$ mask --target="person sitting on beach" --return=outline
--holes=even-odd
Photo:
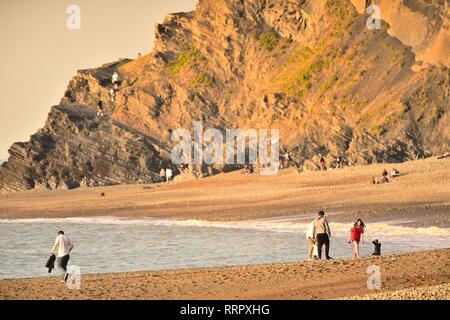
[[[331,231],[327,219],[324,217],[325,215],[324,211],[319,211],[317,218],[314,221],[315,238],[317,242],[318,250],[318,258],[321,259],[322,255],[322,248],[325,244],[325,256],[327,260],[333,259],[329,256],[330,245]]]
[[[390,181],[388,177],[383,175],[383,177],[382,175],[379,179],[379,184],[383,184],[391,182]]]
[[[243,171],[242,172],[242,173],[247,175],[252,174],[253,174],[253,167],[250,165],[246,164],[244,167]]]
[[[179,170],[183,173],[188,170],[189,166],[189,164],[183,163],[181,163],[179,167]]]
[[[314,236],[315,234],[315,225],[314,221],[312,222],[311,222],[309,226],[306,234],[306,238],[308,241],[308,261],[315,260],[317,257],[314,256],[314,249],[316,240]]]
[[[360,241],[363,246],[364,244],[364,233],[365,225],[361,219],[358,219],[354,224],[349,233],[349,238],[348,242],[349,244],[353,244],[354,248],[354,257],[355,259],[360,257],[359,246]]]
[[[374,244],[374,253],[373,251],[372,256],[381,256],[381,243],[377,240],[379,239],[375,239],[375,240],[371,242]]]
[[[400,172],[396,169],[394,167],[391,173],[391,177],[398,177],[400,174]]]
[[[54,255],[57,249],[57,262],[58,266],[63,273],[63,281],[66,282],[68,277],[67,269],[67,265],[70,258],[70,253],[74,247],[74,246],[70,239],[64,235],[64,231],[59,231],[54,244],[51,250],[51,255]]]
[[[371,179],[371,183],[374,184],[382,184],[389,183],[390,181],[388,177],[386,176],[382,176],[376,179],[373,176]]]

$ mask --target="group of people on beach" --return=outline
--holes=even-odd
[[[169,184],[172,179],[173,173],[171,169],[169,168],[166,169],[162,168],[160,172],[160,182],[164,183],[164,181]]]
[[[391,182],[393,178],[395,178],[399,176],[400,174],[399,170],[398,170],[395,168],[393,168],[390,175],[386,169],[384,169],[380,177],[377,178],[373,177],[372,178],[371,183],[374,184],[383,184]]]
[[[325,258],[328,260],[332,259],[330,255],[330,246],[331,230],[325,215],[324,211],[319,211],[318,216],[310,223],[306,234],[306,238],[308,242],[308,261],[322,259],[322,250],[325,246]],[[364,231],[366,226],[361,219],[357,219],[349,231],[348,236],[348,243],[354,246],[354,258],[360,258],[360,252],[359,248],[360,244],[364,245]],[[377,239],[372,242],[375,248],[373,256],[381,255],[381,244]]]
[[[319,211],[318,216],[310,223],[306,234],[306,238],[308,242],[308,261],[323,259],[322,258],[323,247],[325,247],[325,258],[328,260],[333,259],[330,255],[330,247],[331,229],[323,211]],[[55,259],[57,261],[58,267],[63,273],[63,281],[67,281],[68,276],[67,267],[70,257],[70,253],[74,247],[73,243],[64,233],[64,231],[59,231],[51,251],[50,257],[46,265],[50,273],[54,266]],[[362,219],[357,219],[349,231],[348,236],[348,243],[352,245],[354,250],[354,258],[360,258],[360,253],[359,246],[365,244],[364,233],[366,226]],[[381,255],[381,243],[377,240],[373,240],[374,248],[373,256],[377,256]],[[163,169],[161,171],[161,177],[166,177],[169,183],[171,175],[171,169],[168,168],[169,172]]]
[[[329,164],[329,169],[334,170],[334,169],[343,168],[345,167],[347,162],[346,162],[344,158],[340,156],[337,156],[333,158]],[[320,170],[323,172],[327,171],[328,169],[325,158],[321,155],[319,155],[320,159],[319,158]]]

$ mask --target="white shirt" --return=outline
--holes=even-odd
[[[69,238],[64,235],[58,235],[56,239],[53,247],[51,252],[54,253],[57,248],[58,250],[57,257],[63,257],[69,254],[70,252],[73,248],[74,247],[72,243]]]
[[[166,171],[166,175],[167,177],[171,177],[172,175],[172,170],[171,169],[167,169]]]
[[[112,77],[112,81],[115,82],[117,82],[119,77],[120,76],[116,73],[114,73]]]
[[[314,239],[315,231],[315,225],[314,221],[309,224],[308,229],[306,233],[306,239],[310,238]]]

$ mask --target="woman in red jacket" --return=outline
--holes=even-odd
[[[354,246],[354,257],[355,259],[360,257],[359,250],[359,245],[360,241],[364,246],[364,232],[365,226],[364,222],[360,219],[358,219],[354,224],[349,233],[349,241],[348,239],[349,244],[353,244]]]

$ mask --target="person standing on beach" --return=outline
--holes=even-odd
[[[166,179],[167,183],[169,183],[172,177],[172,170],[169,168],[167,168],[166,171]]]
[[[166,179],[166,170],[163,168],[162,168],[159,175],[160,175],[160,180],[163,184]]]
[[[330,245],[331,231],[327,219],[324,217],[325,215],[324,211],[319,211],[318,215],[314,221],[314,227],[316,235],[316,239],[318,248],[318,256],[320,260],[322,256],[322,248],[325,244],[325,256],[327,260],[332,259],[329,254]]]
[[[325,160],[323,156],[321,156],[320,161],[320,163],[321,171],[324,172],[326,171],[326,167]]]
[[[55,254],[57,249],[57,262],[58,266],[63,272],[63,278],[66,282],[68,277],[67,269],[67,265],[70,258],[70,253],[74,247],[74,246],[70,239],[64,235],[64,231],[59,231],[54,244],[51,250],[51,254]]]
[[[364,222],[360,219],[358,219],[354,224],[349,233],[349,238],[348,242],[349,244],[353,244],[354,248],[354,257],[355,259],[360,257],[359,246],[360,241],[364,246],[364,232],[365,226]]]
[[[308,241],[308,261],[316,260],[315,259],[314,252],[314,248],[316,240],[314,235],[315,235],[315,221],[311,222],[309,226],[306,234],[306,238]]]

